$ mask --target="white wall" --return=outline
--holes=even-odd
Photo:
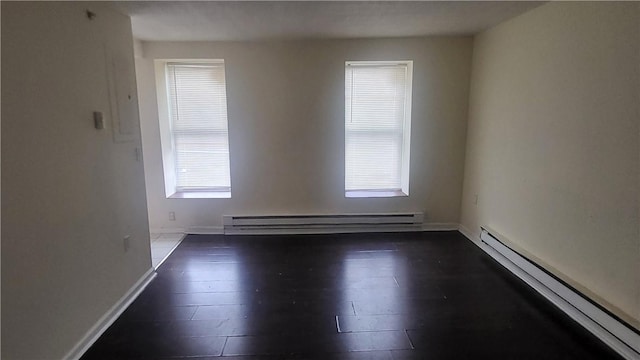
[[[555,274],[584,291],[612,311],[637,327],[640,321],[639,145],[640,101],[640,11],[638,3],[596,3],[578,2],[546,4],[478,35],[474,43],[468,136],[461,223],[466,229],[477,236],[481,226],[489,226],[513,246],[536,259]]]
[[[462,182],[471,51],[471,37],[364,40],[318,40],[283,42],[183,43],[143,43],[144,58],[136,61],[151,229],[199,226],[221,227],[223,214],[284,214],[424,211],[429,223],[458,223]],[[164,58],[213,58],[225,60],[227,88],[232,192],[232,199],[166,199],[164,191],[153,60]],[[411,153],[410,196],[402,198],[346,199],[344,195],[344,64],[346,60],[414,60]],[[176,212],[176,221],[168,221],[169,211]]]
[[[110,129],[95,130],[91,112],[104,111],[106,121],[110,119],[105,53],[105,44],[124,61],[117,74],[119,83],[130,89],[135,103],[135,78],[121,75],[134,72],[130,19],[98,3],[48,2],[37,3],[17,2],[2,2],[2,226],[2,356],[7,359],[61,359],[118,299],[151,267],[143,168],[134,155],[135,148],[141,146],[139,135],[135,133],[131,142],[115,143]],[[131,234],[131,248],[125,254],[122,237]],[[91,22],[84,13],[88,7],[98,15]],[[132,121],[138,130],[137,104],[132,104],[135,111]]]

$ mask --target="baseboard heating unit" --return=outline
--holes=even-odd
[[[423,212],[415,213],[358,214],[341,214],[329,215],[325,214],[305,215],[269,215],[237,216],[227,215],[223,216],[224,233],[228,235],[239,234],[310,234],[333,233],[403,231],[420,231],[423,223]]]
[[[481,238],[481,248],[506,268],[520,278],[526,283],[577,322],[626,359],[640,360],[640,333],[629,325],[608,312],[571,287],[547,272],[501,242],[488,231],[482,227]]]

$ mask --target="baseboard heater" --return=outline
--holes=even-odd
[[[487,230],[482,227],[481,238],[481,248],[506,268],[517,276],[574,320],[593,334],[626,359],[640,360],[640,333],[629,325],[590,300],[585,296],[507,246],[500,241]]]
[[[241,234],[251,235],[256,234],[309,234],[332,233],[367,232],[402,231],[421,231],[423,220],[423,213],[418,212],[414,213],[357,214],[339,214],[329,215],[325,214],[305,215],[255,215],[251,216],[241,215],[223,215],[224,233],[228,235]]]

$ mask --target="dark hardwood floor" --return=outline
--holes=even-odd
[[[81,359],[159,359],[181,357],[243,359],[604,359],[618,359],[617,355],[509,273],[458,232],[279,236],[188,236],[158,270],[158,276],[139,297]]]

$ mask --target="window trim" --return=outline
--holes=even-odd
[[[346,124],[347,118],[345,113],[345,128],[345,198],[352,198],[383,197],[405,197],[409,196],[410,160],[411,117],[413,70],[413,60],[391,60],[389,61],[345,61],[345,92],[344,96],[345,102],[345,112],[346,110],[347,93],[346,92],[347,70],[349,66],[355,66],[364,67],[369,66],[374,67],[402,65],[406,67],[407,74],[405,86],[405,99],[403,119],[400,167],[400,189],[346,189],[346,151],[347,135]]]
[[[224,59],[156,59],[154,61],[156,84],[156,89],[160,138],[161,153],[163,169],[163,177],[165,188],[165,198],[231,198],[231,186],[227,187],[210,187],[182,189],[177,186],[177,180],[175,154],[175,145],[172,127],[170,108],[169,83],[168,78],[169,74],[167,70],[169,64],[201,65],[214,65],[218,64],[224,66]],[[228,130],[227,132],[227,138],[229,138]]]

